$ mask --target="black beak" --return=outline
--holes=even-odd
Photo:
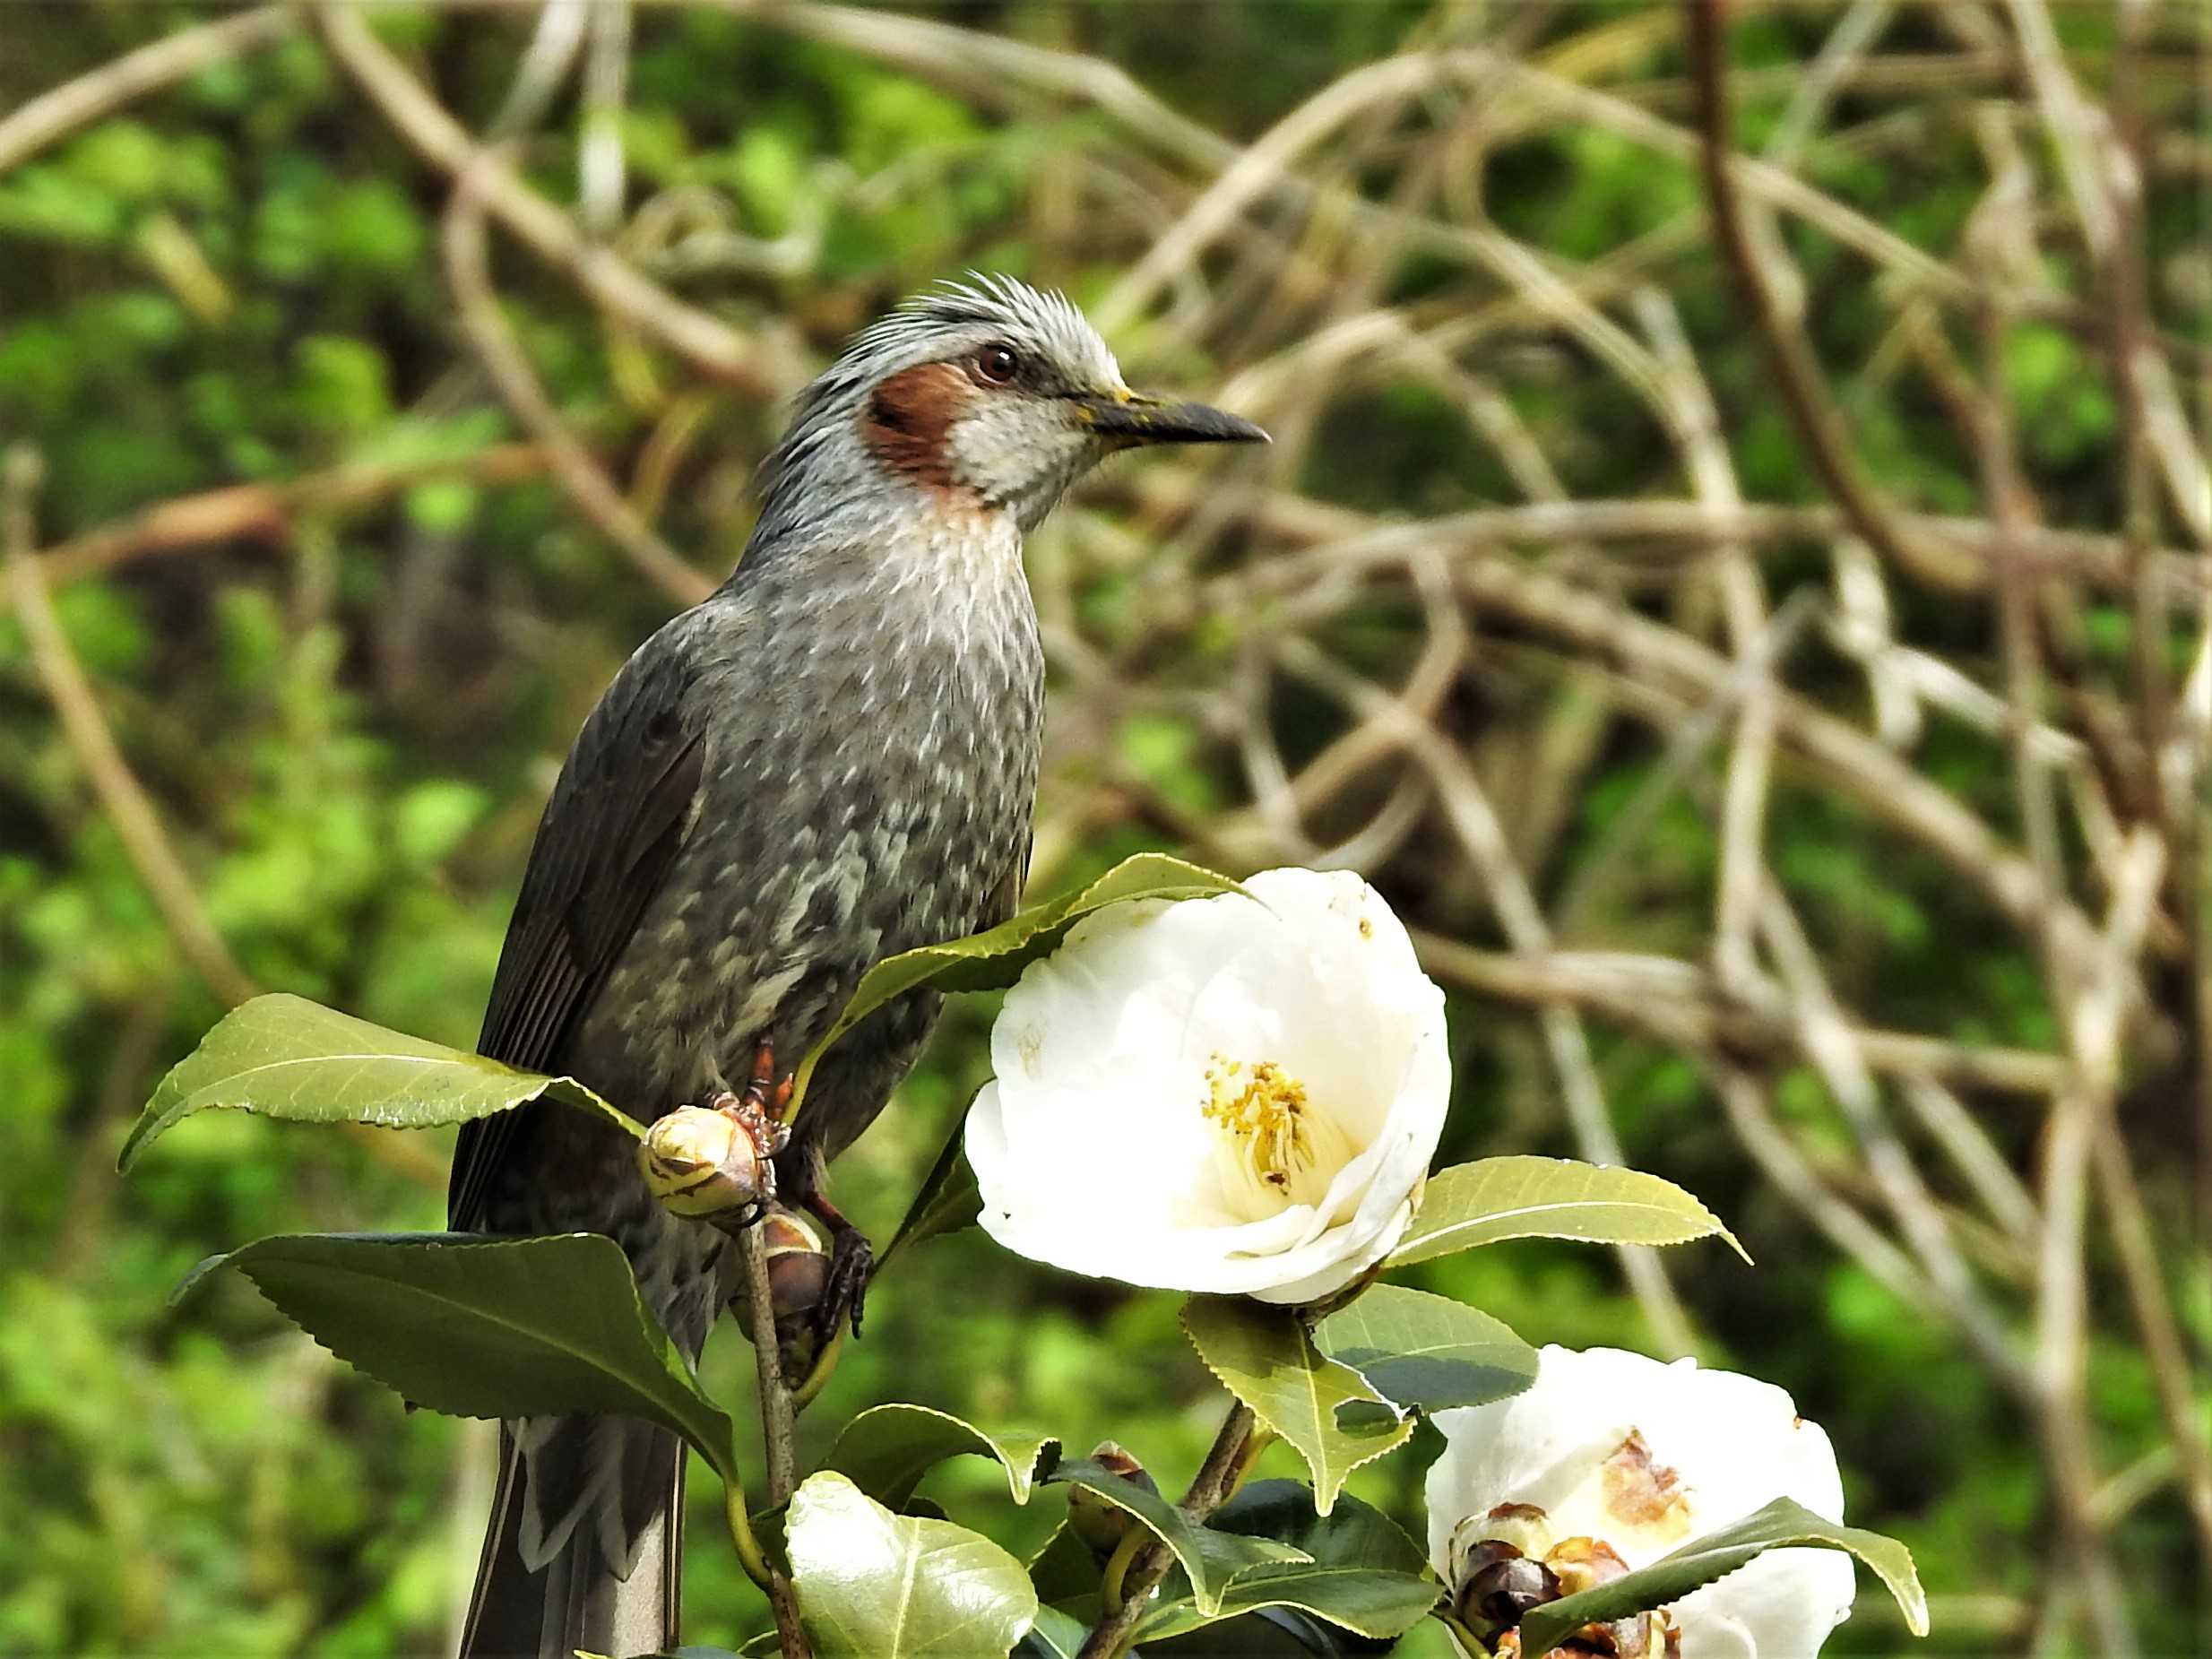
[[[1082,396],[1075,400],[1084,421],[1102,436],[1124,444],[1272,442],[1267,433],[1254,423],[1222,410],[1197,403],[1171,403],[1134,395],[1120,399],[1106,396]]]

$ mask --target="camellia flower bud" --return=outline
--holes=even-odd
[[[775,1206],[758,1223],[766,1264],[782,1374],[788,1385],[795,1387],[810,1373],[819,1352],[818,1311],[827,1289],[831,1257],[811,1220],[797,1212]],[[738,1324],[749,1341],[753,1335],[750,1299],[741,1284],[731,1303]]]
[[[1070,1487],[1067,1517],[1069,1526],[1102,1562],[1110,1557],[1124,1538],[1133,1520],[1129,1514],[1081,1486]],[[1092,1454],[1092,1458],[1121,1478],[1155,1496],[1160,1493],[1156,1483],[1134,1456],[1112,1440],[1102,1442]]]
[[[1468,1554],[1466,1575],[1456,1590],[1454,1605],[1456,1615],[1475,1635],[1490,1640],[1516,1627],[1528,1611],[1561,1595],[1560,1580],[1542,1560],[1523,1555],[1508,1544],[1484,1541]]]
[[[1431,1559],[1452,1593],[1455,1614],[1476,1638],[1498,1652],[1518,1651],[1513,1629],[1534,1605],[1607,1584],[1784,1496],[1831,1520],[1842,1520],[1841,1479],[1826,1434],[1800,1417],[1784,1391],[1744,1377],[1603,1349],[1579,1353],[1554,1346],[1542,1349],[1537,1379],[1525,1394],[1488,1404],[1435,1414],[1447,1445],[1428,1476]],[[1626,1659],[1713,1655],[1731,1659],[1810,1659],[1849,1610],[1855,1588],[1850,1559],[1830,1551],[1776,1550],[1664,1609],[1578,1631],[1561,1652]]]
[[[965,1146],[982,1196],[981,1225],[1003,1245],[1040,1262],[1131,1283],[1308,1306],[1343,1292],[1386,1257],[1411,1223],[1440,1132],[1451,1087],[1442,991],[1422,973],[1406,930],[1374,889],[1354,874],[1285,868],[1250,877],[1243,893],[1187,901],[1142,900],[1110,906],[1083,920],[1009,991],[991,1037],[995,1079],[980,1093],[967,1118]],[[1118,1177],[1069,1181],[1067,1172],[1110,1171]]]
[[[1559,1579],[1543,1560],[1553,1541],[1543,1512],[1528,1504],[1507,1503],[1463,1519],[1454,1530],[1448,1551],[1451,1567],[1447,1581],[1454,1586],[1454,1611],[1463,1623],[1486,1642],[1493,1642],[1516,1626],[1528,1611],[1563,1594]]]
[[[771,1157],[789,1134],[781,1126],[725,1095],[726,1105],[678,1108],[651,1124],[639,1153],[643,1177],[659,1201],[674,1214],[699,1220],[738,1215],[748,1220],[756,1205],[773,1199],[775,1188]]]

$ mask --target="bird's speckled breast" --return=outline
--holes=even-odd
[[[884,955],[975,930],[1027,848],[1042,738],[1042,655],[1015,528],[1002,517],[957,514],[907,531],[900,541],[832,560],[773,561],[695,613],[701,673],[690,694],[706,737],[704,778],[677,862],[578,1034],[573,1061],[580,1075],[641,1117],[744,1083],[756,1043],[767,1037],[788,1070],[825,1031],[868,965]],[[936,998],[921,998],[846,1038],[854,1054],[821,1075],[805,1124],[832,1154],[867,1126],[912,1060],[935,1018]]]

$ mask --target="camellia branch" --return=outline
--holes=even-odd
[[[770,1500],[774,1506],[788,1502],[797,1485],[793,1404],[782,1371],[773,1302],[760,1222],[736,1231],[735,1242],[742,1267],[749,1303],[757,1372]],[[788,1575],[773,1562],[765,1562],[765,1586],[775,1620],[782,1659],[809,1659],[809,1649],[800,1625],[796,1598]],[[733,1500],[742,1505],[741,1494]]]
[[[647,1187],[670,1212],[693,1224],[714,1226],[734,1240],[756,1357],[769,1502],[775,1507],[788,1504],[797,1486],[793,1404],[783,1373],[764,1231],[772,1184],[769,1160],[786,1139],[774,1121],[739,1097],[725,1095],[706,1105],[681,1107],[657,1118],[640,1142],[639,1168]],[[791,1577],[760,1550],[750,1525],[747,1495],[739,1481],[724,1482],[728,1526],[747,1570],[770,1600],[783,1659],[809,1659]]]

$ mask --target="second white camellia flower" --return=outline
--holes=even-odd
[[[1785,1496],[1829,1521],[1843,1520],[1843,1490],[1834,1451],[1821,1427],[1799,1417],[1786,1391],[1749,1377],[1612,1350],[1543,1348],[1534,1385],[1515,1397],[1435,1415],[1447,1447],[1430,1471],[1427,1491],[1431,1560],[1464,1625],[1499,1653],[1519,1651],[1513,1631],[1529,1608],[1646,1567],[1685,1544]],[[1849,1556],[1802,1547],[1773,1551],[1661,1611],[1608,1629],[1605,1651],[1630,1659],[1811,1659],[1853,1602],[1854,1571]]]
[[[1451,1087],[1441,990],[1421,972],[1406,931],[1373,888],[1354,874],[1283,868],[1249,878],[1246,895],[1118,904],[1084,920],[1010,991],[991,1036],[996,1079],[979,1094],[967,1121],[966,1148],[982,1195],[981,1224],[1006,1247],[1052,1266],[1145,1285],[1302,1303],[1331,1296],[1384,1257],[1406,1231],[1440,1132]]]

